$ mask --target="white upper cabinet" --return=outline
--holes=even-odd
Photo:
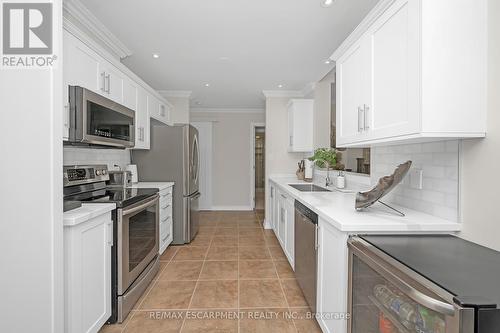
[[[288,112],[288,138],[289,142],[288,149],[289,152],[309,152],[313,151],[313,116],[314,100],[310,99],[291,99],[288,104],[287,108]]]
[[[144,88],[140,87],[138,88],[137,103],[136,117],[135,130],[136,128],[135,137],[135,149],[149,149],[150,147],[149,133],[150,129],[150,117],[148,111],[148,94]]]
[[[458,4],[450,0],[431,1],[413,0],[382,0],[331,57],[336,63],[337,115],[337,143],[338,147],[365,146],[383,143],[412,141],[416,142],[452,138],[484,137],[486,133],[486,55],[487,46],[486,33],[486,0],[479,0]]]
[[[84,87],[127,107],[136,112],[135,137],[136,144],[134,148],[143,149],[150,149],[150,117],[168,125],[170,125],[172,106],[169,102],[154,94],[153,90],[120,63],[109,55],[105,58],[106,52],[98,49],[92,42],[93,49],[65,29],[64,38],[63,70],[64,84],[63,103],[64,107],[63,124],[63,139],[67,140],[69,136],[69,105],[68,86],[73,85]]]
[[[108,62],[104,61],[100,63],[99,70],[100,93],[110,99],[118,103],[123,104],[123,85],[125,77],[121,72]]]

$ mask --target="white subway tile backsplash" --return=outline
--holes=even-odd
[[[423,170],[423,186],[421,190],[411,188],[407,177],[383,200],[450,220],[458,221],[459,157],[459,140],[433,142],[417,144],[377,147],[372,147],[372,172],[371,179],[373,186],[382,177],[392,173],[396,166],[408,160],[412,160],[412,168],[418,168]]]
[[[99,149],[76,147],[64,147],[63,156],[64,165],[100,164],[106,164],[110,170],[116,169],[113,165],[119,165],[123,170],[126,165],[130,164],[130,151],[126,149],[125,150],[117,149]]]

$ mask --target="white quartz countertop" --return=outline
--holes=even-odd
[[[82,223],[99,216],[107,213],[115,209],[116,205],[113,203],[83,203],[81,207],[63,213],[63,226],[74,226]]]
[[[415,233],[420,232],[424,233],[429,232],[455,232],[461,230],[461,224],[456,222],[446,220],[427,214],[396,205],[391,205],[404,212],[406,216],[402,217],[391,211],[382,205],[377,203],[365,210],[361,211],[356,211],[354,207],[355,203],[355,193],[345,193],[337,191],[333,189],[332,192],[300,192],[287,184],[301,184],[306,183],[294,177],[285,177],[271,176],[269,179],[281,189],[316,213],[323,219],[328,222],[341,231],[361,233],[364,232],[410,232]]]
[[[161,191],[167,188],[174,186],[175,183],[173,182],[138,182],[140,183],[132,184],[131,188],[158,188],[160,192]]]

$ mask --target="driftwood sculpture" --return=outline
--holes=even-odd
[[[365,192],[359,192],[356,194],[355,209],[360,210],[369,207],[378,201],[384,205],[396,211],[400,214],[404,216],[404,214],[395,209],[380,201],[380,199],[390,192],[395,186],[399,184],[408,172],[413,161],[407,161],[396,168],[392,175],[380,178],[376,186],[372,190]]]

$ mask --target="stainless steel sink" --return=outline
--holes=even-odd
[[[302,192],[330,192],[330,190],[329,190],[313,184],[287,184],[290,186]]]

